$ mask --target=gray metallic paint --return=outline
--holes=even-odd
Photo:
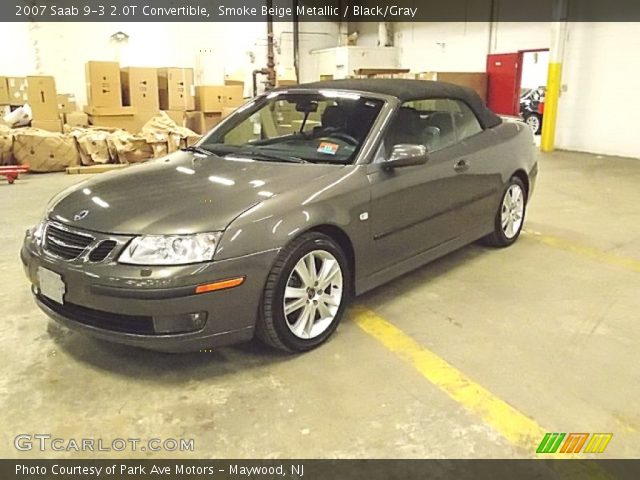
[[[48,217],[79,229],[131,238],[135,235],[224,231],[212,263],[168,267],[144,267],[118,264],[115,259],[93,264],[85,260],[61,261],[46,253],[28,236],[20,254],[29,278],[35,285],[38,264],[62,274],[68,287],[65,301],[116,313],[152,315],[156,312],[182,313],[206,310],[211,317],[204,331],[161,338],[110,332],[65,321],[41,304],[46,313],[60,321],[100,337],[153,349],[178,351],[234,342],[252,335],[266,278],[279,250],[297,236],[312,229],[332,229],[348,239],[353,251],[355,294],[359,294],[490,233],[502,194],[509,179],[518,171],[528,177],[532,189],[536,173],[532,133],[526,125],[512,121],[484,131],[453,146],[431,154],[427,164],[388,171],[372,160],[379,154],[380,140],[400,101],[394,97],[364,94],[387,101],[352,166],[233,161],[221,158],[206,158],[193,152],[177,152],[165,158],[96,177],[64,191],[52,201]],[[240,288],[175,298],[146,299],[134,292],[191,286],[246,274],[246,281]],[[123,297],[107,295],[109,288],[128,289],[133,292]],[[468,170],[456,173],[455,164],[462,158],[468,162]],[[86,218],[74,222],[73,215],[84,208],[91,212]],[[211,175],[228,180],[227,185],[209,181]],[[97,196],[108,207],[101,206],[92,199]],[[369,220],[360,220],[365,212]]]

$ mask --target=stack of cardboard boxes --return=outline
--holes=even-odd
[[[158,69],[158,90],[160,109],[166,112],[173,121],[180,126],[184,126],[192,116],[191,112],[195,109],[194,88],[194,74],[193,69],[189,68],[166,67]]]
[[[203,133],[211,129],[243,103],[243,93],[244,87],[241,85],[203,85],[195,87],[195,105],[196,109],[186,126],[197,133]]]
[[[79,111],[75,97],[73,94],[57,94],[58,104],[58,109],[62,123],[74,127],[84,127],[88,126],[88,116],[86,113]]]
[[[28,100],[32,113],[32,119],[31,126],[37,128],[53,132],[62,132],[62,123],[59,111],[55,80],[52,76],[27,76],[27,94]]]
[[[88,105],[85,110],[92,125],[124,129],[132,133],[139,133],[143,125],[161,110],[165,111],[178,125],[184,125],[185,115],[194,108],[193,68],[170,68],[126,67],[121,69],[117,62],[107,62],[89,61],[86,66]]]
[[[158,72],[156,68],[144,67],[125,67],[120,70],[120,76],[123,107],[132,107],[135,111],[129,125],[123,125],[125,129],[133,133],[138,133],[144,124],[148,122],[151,118],[159,113],[160,108],[158,94]]]
[[[119,62],[99,61],[88,61],[86,67],[87,104],[82,112],[77,110],[75,96],[66,94],[57,95],[54,77],[49,76],[17,77],[0,77],[0,105],[18,106],[29,102],[33,113],[33,126],[51,131],[62,131],[63,125],[78,126],[95,126],[124,129],[132,133],[139,133],[144,125],[161,111],[165,111],[176,124],[190,128],[197,133],[202,134],[209,130],[244,102],[244,79],[241,71],[225,81],[225,85],[194,85],[194,72],[192,68],[167,67],[163,68],[133,67],[120,68]]]
[[[123,106],[121,85],[120,68],[118,62],[88,61],[85,67],[88,105],[84,109],[90,124],[98,126],[130,129],[136,127],[135,108],[131,106]]]

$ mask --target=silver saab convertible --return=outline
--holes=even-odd
[[[531,129],[519,122],[504,122],[489,110],[472,90],[444,83],[395,79],[326,81],[271,91],[239,108],[191,148],[125,170],[100,175],[65,190],[52,199],[41,222],[28,231],[20,254],[38,306],[49,316],[66,326],[103,339],[162,351],[190,351],[259,338],[271,346],[290,351],[306,351],[326,341],[337,328],[349,299],[480,238],[495,246],[508,246],[518,239],[537,172]]]

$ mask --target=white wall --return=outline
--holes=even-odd
[[[575,23],[569,25],[569,37],[565,52],[562,84],[567,88],[561,94],[559,108],[556,145],[564,149],[640,158],[640,144],[637,117],[640,106],[640,98],[638,94],[638,79],[640,75],[640,61],[636,53],[640,50],[640,29],[637,23]]]
[[[35,71],[35,60],[34,49],[29,40],[29,30],[32,24],[28,23],[0,22],[0,32],[2,32],[3,44],[0,56],[0,75],[5,76],[25,76]]]
[[[486,57],[488,53],[508,53],[523,50],[549,48],[550,40],[550,23],[496,22],[492,24],[485,22],[402,22],[394,24],[394,39],[400,53],[400,65],[405,68],[410,68],[412,72],[434,71],[481,72],[486,71]],[[367,46],[376,46],[378,41],[378,31],[376,22],[360,22],[350,28],[359,33],[358,45]]]
[[[224,74],[243,68],[249,81],[251,70],[266,67],[267,24],[261,22],[231,23],[53,23],[1,23],[3,34],[11,38],[11,48],[4,47],[0,60],[0,71],[3,75],[18,76],[33,74],[54,75],[59,93],[75,93],[80,104],[86,103],[84,64],[89,60],[116,60],[123,66],[165,66],[194,67],[196,82],[222,82]],[[305,22],[301,24],[300,46],[301,70],[308,62],[309,50],[337,45],[338,24]],[[283,32],[292,30],[292,23],[274,23],[275,40],[280,42],[280,53],[276,55],[276,65],[293,66],[293,35]],[[127,43],[118,43],[111,40],[111,35],[119,31],[129,34]]]
[[[534,89],[547,84],[548,77],[549,55],[549,51],[544,51],[540,52],[525,52],[523,56],[522,74],[521,83],[521,88],[530,88]]]

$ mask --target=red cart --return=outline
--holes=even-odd
[[[13,184],[15,180],[19,177],[20,174],[28,172],[29,167],[25,165],[11,165],[7,166],[0,166],[0,176],[5,176],[9,184]]]

